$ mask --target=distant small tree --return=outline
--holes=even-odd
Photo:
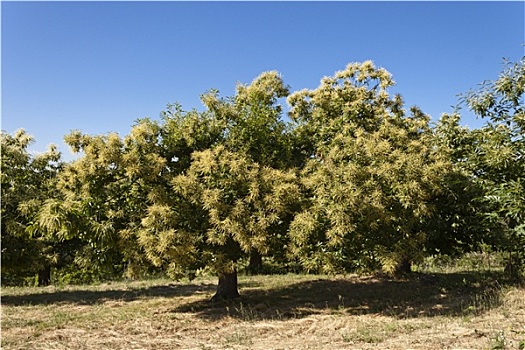
[[[9,283],[20,283],[24,277],[29,277],[38,274],[38,285],[49,285],[51,267],[56,261],[58,257],[56,242],[42,235],[34,229],[34,224],[37,219],[38,211],[45,201],[54,196],[55,183],[57,174],[61,167],[60,154],[54,145],[50,146],[47,152],[33,156],[28,150],[28,146],[35,140],[21,128],[12,135],[2,132],[1,137],[1,231],[2,248],[1,253],[2,284]]]

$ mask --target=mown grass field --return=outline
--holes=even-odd
[[[2,288],[2,349],[200,349],[476,349],[519,349],[525,347],[525,287],[505,283],[498,273],[481,273],[455,272],[426,274],[418,273],[406,279],[394,279],[386,277],[290,275],[256,276],[239,276],[241,298],[235,301],[211,304],[208,300],[214,292],[216,280],[210,277],[188,282],[175,282],[164,279],[94,285],[35,288]]]

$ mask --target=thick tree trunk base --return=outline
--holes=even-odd
[[[211,299],[212,302],[223,300],[229,300],[237,298],[240,296],[238,290],[238,285],[237,272],[235,271],[231,273],[227,273],[219,274],[219,281],[215,295]]]

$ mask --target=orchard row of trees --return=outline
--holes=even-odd
[[[220,276],[215,299],[237,296],[237,270],[243,268],[255,273],[262,268],[262,260],[284,271],[295,270],[328,273],[382,269],[390,273],[408,272],[413,264],[432,254],[458,255],[488,245],[509,255],[510,268],[517,273],[525,261],[525,110],[524,105],[525,61],[506,63],[499,78],[463,95],[461,103],[487,122],[482,128],[471,130],[460,125],[460,111],[443,115],[435,125],[417,106],[406,109],[400,95],[391,96],[387,91],[394,83],[389,72],[374,66],[372,62],[354,63],[330,77],[323,78],[318,88],[291,93],[277,72],[265,72],[248,85],[238,85],[233,97],[221,97],[215,89],[201,96],[206,111],[185,111],[178,105],[169,105],[158,120],[139,119],[125,138],[116,134],[88,135],[76,130],[65,137],[65,142],[81,157],[69,163],[61,162],[56,148],[34,157],[27,151],[32,138],[21,129],[12,135],[2,133],[1,213],[2,217],[2,284],[15,283],[28,276],[38,275],[40,285],[49,283],[51,269],[73,281],[124,275],[133,278],[162,271],[177,279],[207,269]],[[286,119],[279,101],[286,97],[290,111]]]

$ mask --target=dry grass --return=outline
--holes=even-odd
[[[496,275],[450,273],[446,274],[417,274],[409,279],[397,280],[381,277],[338,276],[334,277],[296,275],[240,277],[241,298],[235,301],[212,304],[207,301],[214,292],[215,279],[200,279],[189,283],[178,283],[162,280],[107,284],[103,285],[35,288],[3,288],[2,293],[2,349],[253,349],[518,349],[525,340],[525,288],[506,284]]]

